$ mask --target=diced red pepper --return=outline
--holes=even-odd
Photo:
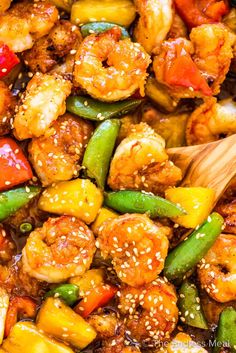
[[[229,11],[228,0],[175,0],[175,5],[177,10],[179,14],[186,23],[189,28],[195,27],[203,24],[212,23],[221,21],[222,16],[226,15]]]
[[[19,315],[22,318],[34,318],[36,315],[37,304],[29,297],[25,296],[19,297],[21,296],[14,296],[10,301],[9,307],[7,312],[5,326],[5,331],[4,335],[6,338],[9,334],[12,328],[16,323]]]
[[[94,310],[105,305],[107,303],[113,298],[117,291],[117,288],[113,286],[107,284],[105,285],[99,286],[95,288],[83,299],[78,303],[74,310],[80,315],[85,318],[91,314]]]
[[[170,64],[166,65],[164,78],[166,83],[170,85],[176,86],[180,86],[190,88],[191,86],[193,90],[197,91],[201,91],[204,95],[208,96],[212,95],[212,92],[206,81],[202,76],[196,65],[192,59],[190,55],[181,44],[175,43],[175,57],[172,59]]]
[[[5,44],[1,42],[0,43],[0,78],[1,78],[5,76],[11,71],[13,67],[17,65],[20,61],[16,54]]]
[[[14,186],[22,183],[32,178],[33,175],[31,167],[28,161],[24,155],[21,149],[17,144],[12,138],[2,137],[4,138],[0,138],[0,164],[1,168],[0,179],[0,191],[6,190]]]

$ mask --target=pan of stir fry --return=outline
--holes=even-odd
[[[223,353],[236,352],[236,0],[0,0],[0,322],[0,353]]]

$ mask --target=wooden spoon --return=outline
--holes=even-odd
[[[236,134],[215,142],[195,146],[171,148],[167,150],[167,152],[174,164],[182,170],[184,178],[181,183],[181,186],[199,186],[211,188],[215,190],[215,204],[229,184],[231,180],[236,174]]]

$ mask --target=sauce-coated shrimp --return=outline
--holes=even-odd
[[[218,102],[214,97],[208,99],[191,114],[188,120],[186,131],[186,136],[187,144],[192,145],[206,143],[218,140],[221,134],[231,134],[236,133],[236,103],[230,98]]]
[[[162,270],[164,266],[164,262],[167,255],[168,245],[168,241],[167,237],[169,229],[161,225],[156,224],[145,215],[137,214],[126,214],[114,219],[110,219],[104,222],[100,227],[98,231],[98,245],[101,249],[101,253],[104,258],[112,258],[112,263],[119,278],[124,282],[132,286],[139,286],[150,282],[155,279]]]
[[[13,241],[8,233],[4,228],[2,224],[0,224],[0,262],[3,263],[10,261],[15,253],[16,247]]]
[[[68,279],[70,277],[83,275],[89,268],[92,261],[95,250],[95,240],[92,232],[81,220],[68,216],[62,216],[58,218],[49,218],[44,224],[42,228],[38,228],[33,231],[28,238],[25,246],[22,252],[23,258],[23,269],[31,276],[39,280],[54,283],[61,282]]]
[[[236,239],[235,235],[225,234],[221,234],[216,241],[212,247],[208,252],[199,265],[198,273],[201,285],[211,297],[217,301],[222,302],[227,302],[232,300],[236,300]]]
[[[53,75],[38,73],[33,76],[33,77],[28,84],[25,93],[21,99],[21,103],[18,107],[18,110],[14,119],[14,133],[17,139],[21,140],[27,138],[38,137],[44,134],[47,130],[58,117],[59,116],[65,113],[66,107],[65,101],[67,96],[71,93],[71,83],[58,75]]]
[[[35,39],[39,38],[49,33],[49,32],[58,19],[58,11],[54,5],[46,1],[40,1],[34,2],[27,0],[14,4],[8,11],[0,16],[0,40],[7,44],[14,52],[21,52],[32,47],[34,43]]]
[[[29,154],[30,160],[36,172],[44,186],[46,186],[58,181],[69,180],[77,175],[80,169],[79,163],[83,156],[85,147],[92,133],[93,128],[91,123],[78,117],[75,117],[71,114],[67,113],[57,119],[55,123],[47,130],[46,135],[32,139],[32,140],[29,146]]]
[[[158,276],[158,278],[148,285],[137,288],[130,287],[128,286],[121,289],[120,296],[120,305],[118,306],[120,310],[126,317],[126,325],[130,332],[132,337],[144,344],[151,344],[156,341],[164,340],[170,338],[170,334],[174,329],[177,323],[178,317],[177,298],[174,286]]]
[[[15,100],[9,88],[4,82],[0,81],[0,136],[4,135],[9,133],[11,129],[11,125],[13,118],[15,106]]]
[[[140,16],[136,28],[135,26],[134,34],[135,38],[144,48],[150,55],[156,47],[161,44],[166,37],[171,27],[173,19],[172,0],[135,0],[134,2],[136,6],[138,12]]]
[[[82,87],[93,97],[103,101],[115,101],[124,99],[132,95],[138,88],[143,96],[144,94],[144,85],[147,75],[146,71],[150,61],[149,55],[144,50],[139,43],[132,43],[130,39],[121,40],[121,31],[117,26],[99,35],[93,34],[85,38],[77,51],[75,59],[74,78],[75,84]]]
[[[117,148],[111,162],[108,181],[109,186],[114,190],[125,189],[130,189],[145,190],[149,192],[158,193],[162,192],[169,186],[175,186],[177,182],[181,180],[182,175],[181,170],[168,160],[168,156],[165,150],[165,142],[163,138],[154,132],[154,130],[145,123],[141,123],[133,126],[132,131],[120,144]]]

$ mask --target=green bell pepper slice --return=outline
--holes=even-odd
[[[135,109],[142,103],[142,99],[133,99],[111,103],[107,103],[95,100],[91,98],[79,96],[71,96],[67,99],[66,106],[68,111],[81,117],[85,119],[96,121],[100,121],[100,122],[104,120],[122,116]]]
[[[114,27],[119,27],[121,30],[122,34],[121,39],[130,38],[130,36],[127,30],[123,27],[119,25],[112,23],[108,22],[104,22],[100,21],[102,22],[95,22],[87,23],[81,26],[80,29],[83,37],[85,37],[89,35],[94,33],[96,34],[104,32]]]
[[[40,187],[32,186],[26,186],[28,187],[23,187],[7,191],[0,193],[0,221],[1,221],[7,218],[12,215],[18,210],[22,207],[26,205],[32,198],[36,196],[40,193],[41,189]]]
[[[186,240],[182,242],[175,248],[169,254],[166,259],[164,269],[164,275],[170,280],[179,280],[183,278],[185,274],[197,264],[205,255],[214,243],[218,236],[220,235],[224,221],[223,219],[218,213],[214,212],[208,218],[199,228],[194,230],[192,234]]]
[[[79,287],[73,284],[63,284],[54,288],[45,294],[45,298],[50,297],[58,297],[62,299],[68,306],[71,306],[78,300],[79,296]]]
[[[104,201],[105,205],[121,213],[147,213],[151,218],[162,217],[174,217],[186,214],[185,210],[180,206],[173,203],[163,198],[148,193],[137,191],[125,190],[123,191],[111,192],[106,193]]]
[[[197,287],[192,283],[191,283],[187,280],[185,280],[182,284],[180,289],[179,292],[179,298],[178,305],[181,313],[181,317],[180,318],[185,324],[202,329],[208,329],[208,325],[201,306]]]
[[[221,347],[230,347],[230,352],[235,353],[236,353],[236,310],[232,307],[226,307],[222,312],[219,319],[218,327],[216,337],[216,343],[213,351],[214,353],[218,353],[220,351]]]
[[[112,154],[119,131],[120,125],[120,121],[116,119],[111,120],[107,120],[101,123],[96,129],[94,133],[88,143],[84,156],[83,160],[82,165],[86,168],[87,174],[90,178],[94,178],[96,181],[98,186],[103,189],[105,185],[107,175]]]

